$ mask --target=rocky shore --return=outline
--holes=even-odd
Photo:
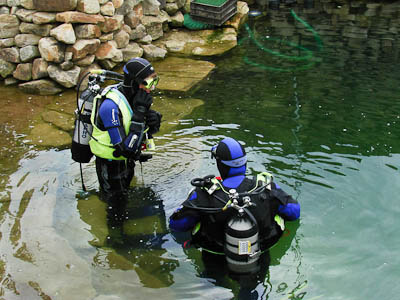
[[[15,84],[26,93],[45,95],[51,95],[76,86],[80,77],[90,69],[101,68],[109,70],[117,67],[134,57],[144,57],[150,61],[163,60],[170,55],[201,56],[219,55],[237,46],[237,30],[247,15],[248,7],[246,2],[237,2],[238,13],[222,26],[214,29],[193,31],[183,27],[184,15],[190,11],[190,0],[168,0],[160,2],[156,0],[18,0],[0,0],[0,76],[6,86]],[[185,69],[186,61],[182,61],[181,68]]]

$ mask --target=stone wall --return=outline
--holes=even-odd
[[[184,15],[186,0],[111,0],[0,0],[0,75],[6,85],[17,84],[26,92],[45,94],[54,94],[65,88],[70,88],[76,86],[81,75],[90,68],[100,68],[111,69],[134,57],[144,57],[150,60],[161,59],[165,57],[167,50],[154,45],[153,41],[157,40],[173,27],[183,27]]]

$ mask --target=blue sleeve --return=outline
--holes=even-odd
[[[294,199],[291,196],[287,195],[287,202],[284,206],[283,204],[279,205],[278,210],[279,215],[283,217],[285,220],[292,221],[297,220],[300,216],[300,204]],[[282,190],[279,185],[275,183],[275,185],[276,189],[282,191]]]
[[[300,204],[298,203],[288,203],[285,205],[280,205],[278,209],[278,213],[286,220],[291,221],[297,220],[300,216]]]
[[[111,139],[111,143],[114,145],[120,143],[125,138],[123,129],[121,131],[123,125],[120,119],[119,114],[119,109],[116,103],[109,99],[105,99],[101,105],[99,110],[99,114],[102,121],[109,134]]]
[[[173,213],[169,220],[169,225],[170,229],[175,231],[182,232],[188,231],[192,229],[200,219],[198,215],[193,214],[193,211],[185,207],[180,207]],[[197,193],[193,192],[188,200],[189,201],[193,200],[197,198]],[[190,213],[184,213],[189,210],[192,212]]]

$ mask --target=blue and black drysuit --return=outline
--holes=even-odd
[[[222,210],[228,200],[228,195],[223,190],[228,191],[231,189],[236,189],[238,193],[246,192],[261,184],[257,178],[248,178],[245,176],[246,168],[246,158],[244,150],[238,142],[230,138],[226,138],[220,142],[216,150],[216,155],[217,163],[222,179],[220,181],[222,188],[218,189],[210,195],[208,191],[209,187],[196,187],[189,195],[187,200],[174,212],[170,218],[169,223],[170,228],[175,231],[182,232],[189,231],[195,229],[197,224],[200,223],[200,229],[194,234],[192,234],[192,243],[212,252],[223,253],[224,233],[224,229],[227,222],[237,212],[233,209]],[[275,216],[278,215],[289,222],[298,219],[300,215],[300,206],[298,202],[285,192],[276,184],[272,182],[269,189],[265,189],[262,193],[251,196],[251,202],[257,205],[248,208],[258,223],[260,247],[262,251],[267,250],[277,242],[283,233],[282,226],[276,221]],[[217,213],[210,213],[207,209],[221,208],[221,211]],[[235,163],[243,165],[236,166]],[[221,201],[216,198],[225,199]]]

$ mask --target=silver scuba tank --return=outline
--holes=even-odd
[[[260,255],[258,225],[251,221],[246,214],[240,214],[231,218],[227,223],[225,227],[225,255],[228,267],[231,272],[240,274],[256,272],[259,268],[258,259]]]
[[[78,106],[75,112],[75,125],[72,143],[71,147],[72,159],[77,162],[84,163],[88,163],[93,155],[90,149],[89,142],[91,138],[93,127],[90,120],[92,109],[93,104],[93,100],[96,94],[88,89],[85,89],[78,100]]]

